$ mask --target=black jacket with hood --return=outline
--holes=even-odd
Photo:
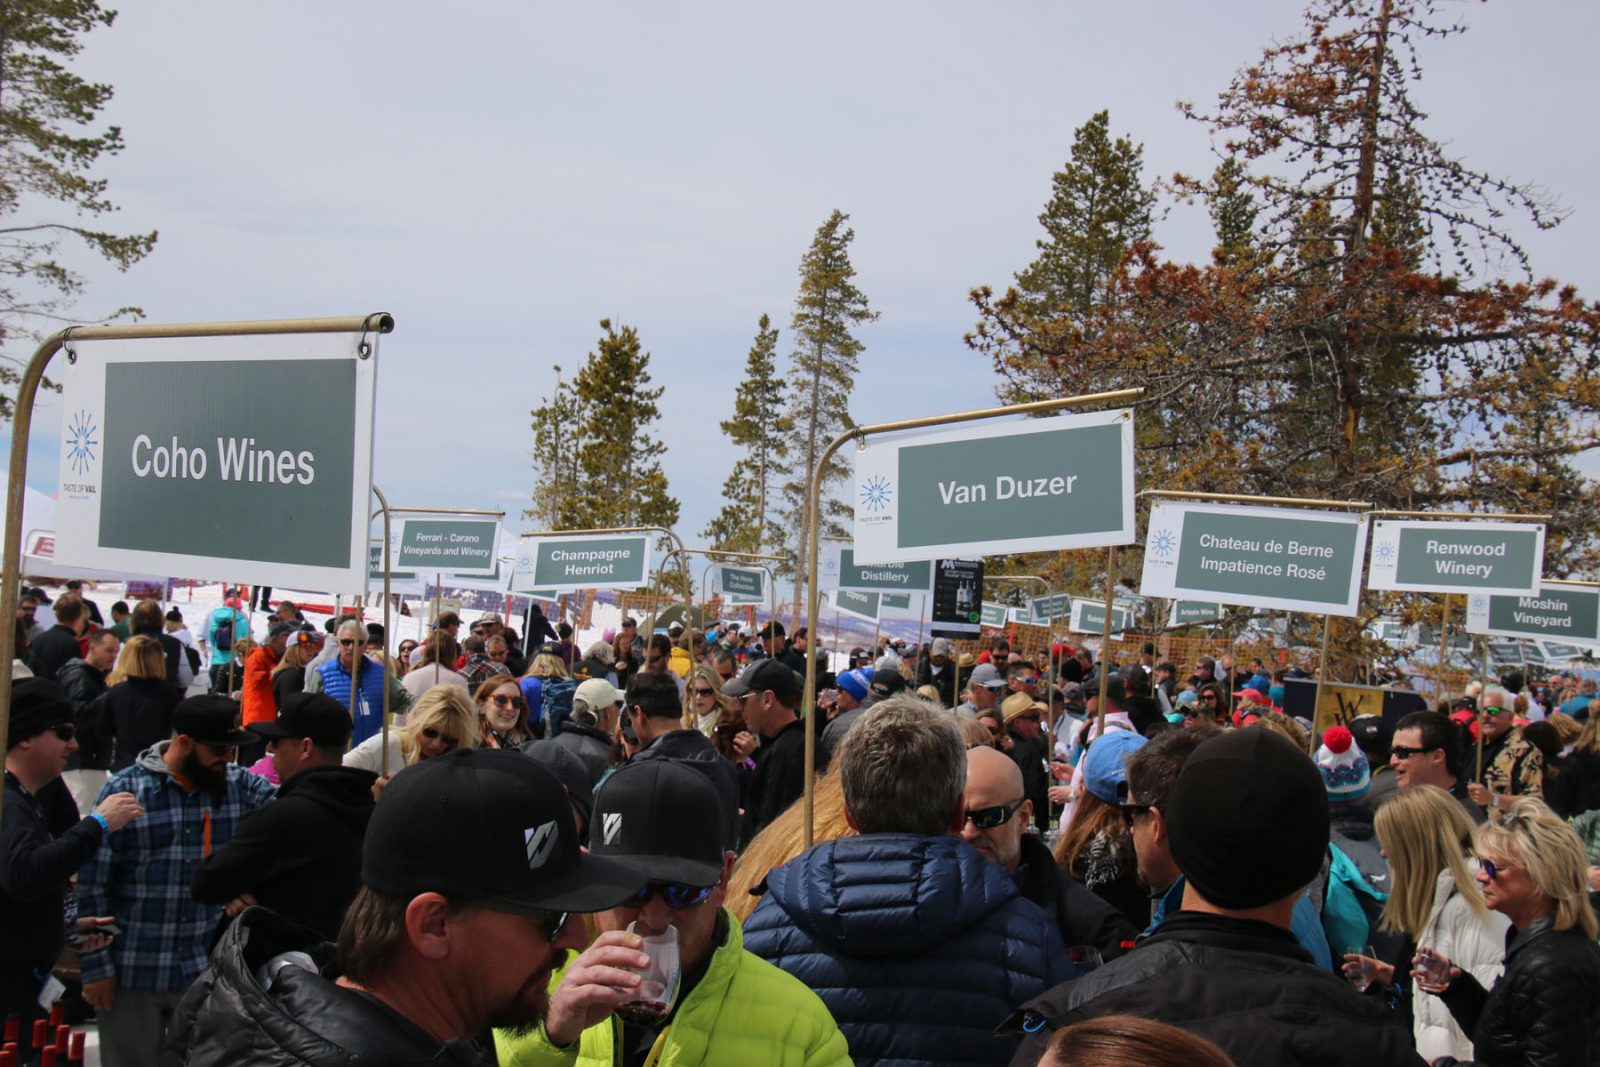
[[[339,766],[319,766],[302,771],[282,783],[276,799],[243,819],[232,839],[198,865],[190,888],[194,897],[204,903],[224,904],[247,892],[265,908],[324,937],[336,939],[344,913],[360,886],[360,863],[365,831],[374,806],[372,786],[377,776],[369,771]]]
[[[454,1041],[441,1045],[415,1024],[368,995],[342,987],[323,975],[331,970],[334,946],[265,909],[253,906],[226,930],[201,977],[185,993],[172,1019],[161,1067],[397,1067],[426,1064],[436,1067],[481,1067],[489,1061],[474,1044]],[[257,979],[262,966],[290,950],[308,954],[321,970],[317,973],[292,964],[276,969],[268,989]]]

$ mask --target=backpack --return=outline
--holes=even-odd
[[[546,738],[552,738],[559,734],[572,710],[572,703],[577,684],[569,679],[551,677],[544,680],[541,698],[541,715],[544,725]]]
[[[220,651],[226,652],[231,651],[233,643],[233,632],[235,616],[233,610],[229,608],[229,614],[225,621],[220,622],[214,627],[213,636],[215,647]]]

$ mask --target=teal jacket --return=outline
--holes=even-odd
[[[728,935],[715,952],[703,978],[678,1006],[670,1025],[662,1031],[647,1061],[648,1067],[752,1067],[852,1067],[845,1038],[820,999],[800,981],[745,950],[739,920],[725,910]],[[612,1017],[584,1031],[578,1042],[564,1050],[551,1044],[542,1027],[526,1037],[512,1037],[508,1031],[494,1031],[500,1067],[612,1067],[618,1063],[619,1021]],[[564,975],[565,966],[552,977],[552,993]]]

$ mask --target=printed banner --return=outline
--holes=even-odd
[[[524,538],[521,543],[516,568],[512,574],[511,592],[545,591],[566,592],[590,589],[634,589],[651,585],[651,538],[644,535],[621,534],[566,537]]]
[[[869,441],[855,456],[854,548],[856,561],[876,564],[925,560],[937,556],[1002,554],[1127,544],[1134,540],[1134,452],[1132,411],[1116,410],[996,424],[987,422],[954,430]]]
[[[819,589],[851,589],[864,592],[899,591],[925,593],[931,590],[932,562],[926,559],[911,562],[865,565],[856,562],[854,549],[847,542],[829,541],[823,543],[819,556]]]
[[[460,576],[494,578],[498,572],[499,562],[496,555],[500,525],[500,518],[468,516],[415,517],[402,515],[394,523],[395,546],[392,551],[391,566],[397,569]]]
[[[1542,572],[1545,531],[1544,524],[1464,521],[1375,520],[1367,582],[1368,589],[1446,593],[1454,592],[1529,595],[1537,592]]]
[[[131,574],[166,574],[312,590],[364,588],[366,575],[377,337],[368,334],[369,358],[358,358],[359,333],[72,341],[75,359],[55,366],[62,385],[62,439],[55,555],[63,564]]]
[[[933,600],[930,623],[930,634],[935,637],[970,639],[980,634],[981,592],[983,584],[983,564],[981,560],[935,560]]]
[[[1367,526],[1365,516],[1311,510],[1157,500],[1152,504],[1147,531],[1141,593],[1147,596],[1216,600],[1226,604],[1344,616],[1357,615]]]
[[[1557,640],[1567,644],[1592,647],[1600,645],[1600,587],[1544,581],[1535,595],[1474,594],[1468,597],[1466,630],[1471,633],[1507,637]]]

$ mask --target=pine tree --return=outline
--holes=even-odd
[[[112,86],[85,81],[64,66],[82,50],[82,37],[98,26],[111,26],[116,12],[104,10],[93,0],[38,0],[0,5],[0,279],[0,344],[28,334],[29,320],[58,318],[84,287],[84,278],[60,258],[63,241],[76,239],[123,271],[152,251],[158,234],[115,235],[72,221],[117,210],[106,197],[107,181],[89,176],[99,157],[118,153],[123,146],[120,128],[111,126],[97,133],[84,132],[113,96]],[[11,418],[10,388],[18,379],[17,371],[0,362],[0,419]],[[140,317],[139,308],[121,308],[107,318]],[[51,207],[62,209],[63,219],[47,213]]]
[[[801,280],[791,324],[794,340],[791,368],[791,403],[800,437],[796,445],[798,464],[783,488],[785,527],[795,539],[795,611],[802,600],[809,546],[803,537],[809,525],[808,488],[818,474],[817,463],[830,440],[853,425],[847,410],[848,397],[858,368],[858,355],[865,349],[850,330],[879,317],[853,282],[856,274],[848,255],[855,231],[846,225],[849,216],[835,209],[818,230],[799,267]],[[850,508],[831,494],[830,488],[844,481],[848,472],[844,459],[836,455],[821,474],[820,518],[821,536],[841,536]]]
[[[609,318],[600,321],[602,337],[578,375],[573,390],[580,399],[581,445],[577,456],[578,480],[570,489],[574,528],[600,528],[646,526],[673,527],[679,516],[679,502],[669,495],[660,460],[667,445],[653,435],[660,416],[658,404],[664,389],[650,387],[649,353],[643,351],[636,330],[627,324],[615,329]]]
[[[1126,137],[1111,137],[1108,111],[1100,111],[1076,129],[1068,163],[1052,177],[1052,195],[1038,219],[1046,234],[1035,241],[1038,257],[1015,277],[1015,284],[996,302],[988,286],[975,290],[972,297],[980,312],[980,320],[966,343],[990,356],[1008,383],[1000,390],[1008,401],[1038,391],[1041,356],[1045,357],[1045,375],[1049,377],[1048,357],[1097,330],[1097,315],[1111,304],[1115,295],[1112,284],[1121,260],[1134,245],[1149,240],[1156,198],[1142,180],[1143,148]]]
[[[733,417],[719,424],[739,454],[722,490],[726,504],[700,535],[714,548],[761,554],[765,546],[778,544],[784,539],[782,526],[774,519],[770,506],[773,491],[787,472],[788,436],[794,425],[784,406],[784,386],[777,374],[776,347],[779,333],[765,313],[760,317],[757,336],[748,354],[744,375],[736,392]]]
[[[574,491],[580,479],[579,458],[583,450],[584,412],[571,382],[562,380],[556,366],[557,382],[552,394],[531,412],[534,435],[533,464],[537,473],[530,507],[524,510],[524,517],[532,520],[545,530],[580,529],[576,508],[579,494]]]

